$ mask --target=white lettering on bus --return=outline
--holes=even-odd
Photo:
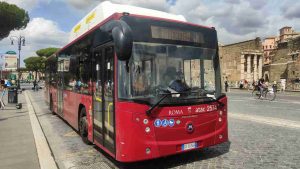
[[[173,115],[171,116],[178,115],[183,115],[183,110],[169,110],[169,115]]]
[[[195,112],[198,113],[208,112],[217,110],[217,106],[215,105],[208,105],[205,107],[200,107],[196,108]]]
[[[217,106],[215,105],[208,105],[207,107],[207,111],[213,111],[217,110]]]
[[[195,109],[197,110],[194,112],[199,113],[205,112],[205,108],[203,107],[199,107]]]

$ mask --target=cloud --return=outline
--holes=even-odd
[[[242,1],[240,0],[224,0],[225,3],[238,4]]]
[[[252,0],[248,1],[248,2],[252,8],[257,9],[262,9],[266,4],[267,6],[268,0]]]
[[[78,10],[82,11],[86,11],[94,7],[101,2],[103,1],[93,0],[66,0],[66,4]]]
[[[300,3],[291,5],[290,3],[286,3],[288,4],[283,4],[285,5],[281,7],[281,10],[283,14],[287,19],[300,18]]]
[[[38,5],[39,0],[26,0],[26,4],[24,1],[25,0],[5,0],[3,1],[8,3],[17,5],[17,6],[22,8],[28,11],[32,10],[34,8]]]
[[[152,1],[146,0],[126,0],[128,1],[120,0],[111,0],[112,3],[121,4],[132,5],[136,6],[149,8],[163,11],[167,11],[168,9],[168,4],[173,3],[173,1],[170,1],[169,3],[165,0],[150,0]],[[84,0],[86,1],[80,0],[66,0],[66,4],[73,8],[77,10],[86,12],[86,13],[90,10],[95,7],[99,4],[105,0]]]
[[[25,59],[27,57],[32,56],[36,56],[35,51],[42,48],[53,47],[61,47],[67,44],[69,34],[65,32],[60,30],[55,22],[53,21],[42,18],[33,18],[29,23],[25,29],[20,31],[12,31],[9,37],[15,36],[19,37],[20,36],[25,36],[26,40],[26,44],[22,47],[21,56],[22,54],[21,60]],[[14,46],[11,45],[10,40],[11,39],[7,38],[0,41],[0,53],[3,53],[9,50],[12,50],[17,51],[17,44],[16,42]]]
[[[249,2],[244,0],[228,0],[208,2],[204,0],[192,0],[188,3],[184,0],[177,0],[175,5],[171,6],[170,10],[172,13],[181,14],[185,16],[188,20],[188,21],[204,25],[216,27],[219,33],[226,34],[220,36],[220,40],[226,43],[230,43],[234,41],[234,40],[249,39],[248,37],[257,35],[262,30],[266,28],[268,24],[268,19],[263,19],[265,18],[264,11],[260,8],[263,8],[266,4],[262,1],[262,6],[258,7],[257,2],[253,1]],[[232,39],[227,37],[232,36]],[[221,38],[226,37],[228,38]]]
[[[124,4],[137,6],[164,11],[175,14],[183,15],[190,22],[202,25],[216,27],[220,42],[225,44],[252,39],[258,36],[264,37],[278,35],[278,30],[284,26],[292,26],[296,31],[300,32],[300,2],[292,0],[276,0],[272,1],[262,0],[219,0],[215,1],[207,0],[189,0],[188,2],[185,0],[150,0],[111,0],[112,3]],[[36,7],[42,7],[47,8],[46,4],[54,1],[62,4],[61,6],[57,6],[57,9],[66,9],[66,12],[70,12],[77,19],[82,17],[90,11],[90,10],[103,1],[104,0],[26,0],[26,4],[23,0],[5,0],[18,4],[26,9],[32,9]],[[57,46],[66,44],[64,41],[67,33],[60,30],[55,22],[46,19],[46,24],[51,26],[44,27],[43,30],[54,30],[54,33],[48,32],[43,32],[39,27],[30,29],[32,31],[37,35],[28,36],[30,32],[26,32],[27,41],[37,46],[41,47],[42,44],[47,47],[52,44]],[[60,18],[60,27],[65,28],[71,25],[76,24],[69,20],[64,24],[64,20]],[[5,44],[11,44],[8,40]],[[28,26],[25,31],[30,30]],[[28,44],[25,48],[30,48]],[[38,32],[42,32],[38,36]],[[2,40],[0,44],[4,44]],[[33,50],[35,51],[36,46]]]

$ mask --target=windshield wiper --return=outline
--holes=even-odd
[[[169,92],[171,93],[161,93],[158,95],[164,95],[162,98],[151,107],[146,111],[146,113],[148,116],[151,115],[153,109],[155,109],[167,96],[177,94],[185,94],[188,92],[179,92],[173,93]]]
[[[157,102],[151,107],[146,111],[146,113],[149,117],[151,114],[153,109],[159,105],[168,95],[169,97],[169,93],[163,93],[164,96]]]
[[[153,110],[167,97],[174,94],[185,94],[188,92],[179,92],[175,93],[160,93],[160,95],[164,95],[161,99],[148,109],[146,112],[147,115],[150,116]],[[217,99],[210,97],[206,96],[205,98],[207,98],[213,101],[216,101],[218,104],[219,108],[221,108],[225,106],[225,104],[221,102]]]

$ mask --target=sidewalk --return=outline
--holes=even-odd
[[[3,98],[6,105],[5,110],[0,110],[0,169],[40,169],[39,162],[34,137],[30,120],[24,93],[18,95],[19,103],[22,103],[23,105],[22,109],[16,109],[14,104],[7,104],[7,95]]]

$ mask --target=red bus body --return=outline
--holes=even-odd
[[[216,102],[195,105],[162,107],[157,107],[151,116],[146,115],[146,111],[151,107],[147,105],[133,102],[119,101],[117,92],[116,91],[114,97],[115,113],[115,138],[116,152],[111,152],[93,138],[93,100],[92,95],[87,95],[65,90],[63,92],[63,114],[59,115],[65,120],[76,130],[78,130],[79,115],[81,108],[85,107],[87,113],[88,131],[88,140],[98,146],[118,161],[125,162],[131,162],[156,158],[184,152],[197,150],[222,143],[228,142],[227,104],[227,98],[225,95]],[[58,107],[57,96],[57,88],[52,85],[46,85],[46,100],[53,102],[53,111],[57,112]],[[94,28],[69,44],[60,50],[63,50],[86,35],[95,30],[105,23],[110,20],[118,20],[123,15],[118,12],[99,24]],[[168,126],[164,127],[155,127],[154,122],[156,119],[165,120],[173,119],[176,123],[173,127]],[[196,142],[196,148],[184,151],[181,145]],[[181,22],[171,20],[135,15],[138,17],[144,17],[159,20],[164,20],[174,22]],[[187,131],[187,125],[193,123],[193,131]],[[117,90],[118,82],[116,76],[117,71],[115,71],[115,91]],[[117,70],[117,64],[115,61],[113,69]],[[150,132],[146,132],[146,127],[150,127]],[[221,102],[225,106],[218,106]],[[146,148],[151,152],[146,153]],[[114,59],[117,60],[116,54]]]

